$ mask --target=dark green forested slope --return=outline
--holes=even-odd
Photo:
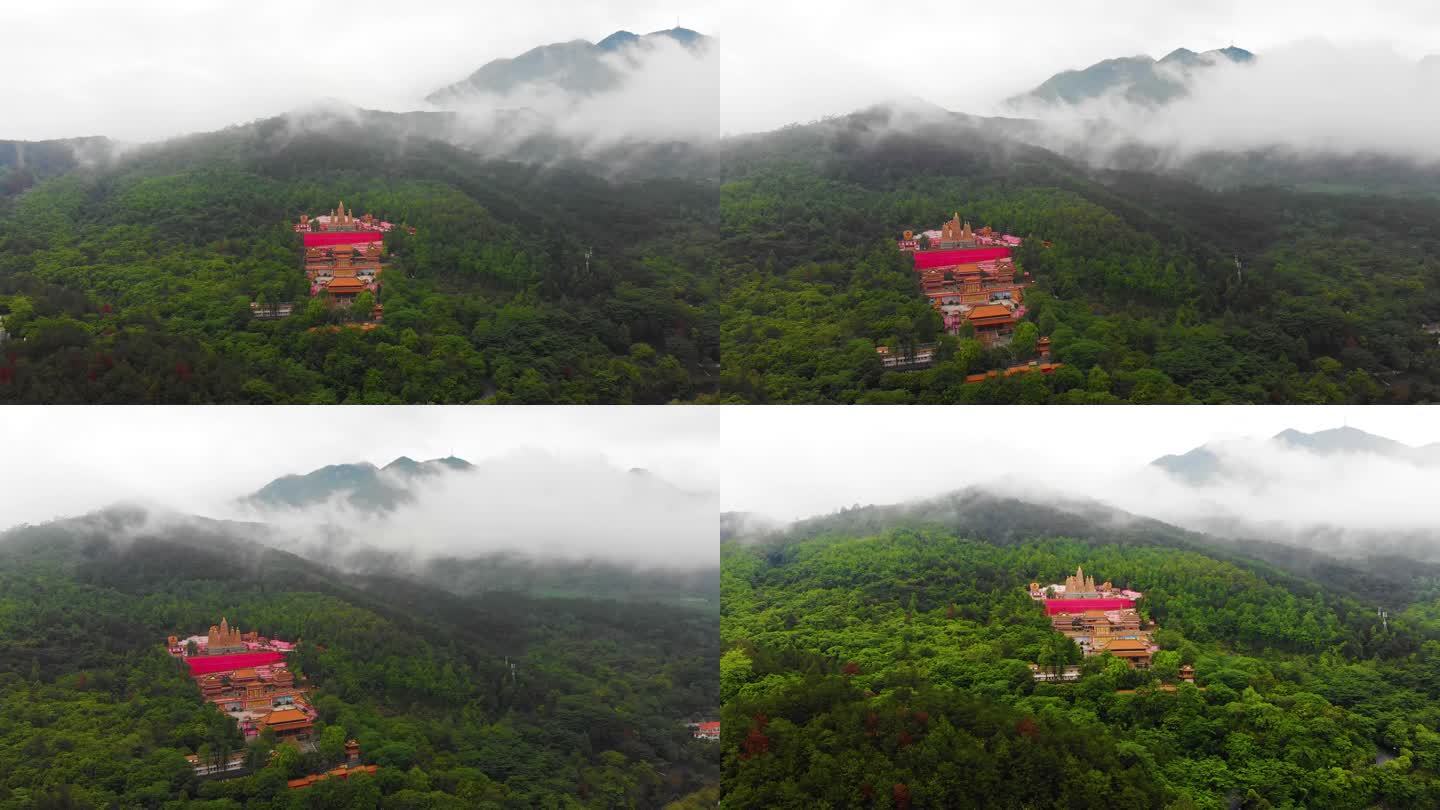
[[[719,343],[711,264],[716,224],[716,187],[706,181],[657,178],[604,179],[582,168],[487,161],[436,141],[402,138],[358,125],[298,133],[279,119],[152,147],[96,170],[80,169],[0,200],[0,315],[13,339],[0,348],[0,402],[662,402],[692,399],[713,390]],[[341,199],[351,208],[414,226],[417,234],[393,233],[386,243],[396,258],[383,277],[384,326],[373,331],[310,329],[345,322],[352,314],[307,298],[299,237],[288,228],[300,213],[328,211]],[[270,323],[250,319],[252,302],[298,301],[297,315]]]
[[[989,542],[940,528],[901,528],[866,535],[826,533],[749,546],[727,542],[722,553],[723,782],[728,806],[809,807],[807,795],[835,807],[1167,807],[1171,808],[1432,807],[1440,800],[1440,593],[1432,582],[1428,596],[1387,618],[1324,583],[1306,581],[1262,564],[1220,559],[1198,549],[1034,535]],[[1161,651],[1147,674],[1108,657],[1085,659],[1080,683],[1036,684],[1027,665],[1080,662],[1079,648],[1055,632],[1023,589],[1031,580],[1055,581],[1079,566],[1147,594],[1141,612],[1158,622]],[[1152,688],[1161,681],[1174,682],[1181,664],[1193,664],[1199,685],[1168,692]]]
[[[786,554],[796,541],[826,535],[867,536],[902,527],[923,528],[942,526],[955,536],[984,538],[991,543],[1006,543],[1038,537],[1066,537],[1086,542],[1200,551],[1211,557],[1248,564],[1261,561],[1287,576],[1282,586],[1297,592],[1308,592],[1324,581],[1325,591],[1394,610],[1425,597],[1440,578],[1440,565],[1386,553],[1337,559],[1321,550],[1326,544],[1317,542],[1315,550],[1286,543],[1214,536],[1186,530],[1164,522],[1123,512],[1100,502],[1051,496],[1042,502],[986,488],[975,487],[901,504],[859,506],[799,521],[776,535],[786,541],[777,554]]]
[[[722,390],[734,402],[1430,402],[1440,390],[1440,347],[1421,327],[1440,318],[1440,204],[1431,199],[1257,188],[1211,191],[1185,180],[1153,174],[1090,171],[1047,152],[997,140],[992,131],[957,123],[909,132],[889,126],[883,113],[872,113],[748,140],[731,154],[720,200],[723,241]],[[1031,238],[1016,260],[1038,283],[1026,297],[1035,331],[1009,348],[986,353],[974,340],[941,336],[939,320],[919,294],[908,259],[892,247],[901,229],[935,227],[957,209],[973,223]],[[1049,335],[1064,369],[1047,378],[1031,375],[967,386],[964,375],[1034,357],[1033,334]],[[885,372],[873,346],[926,343],[940,338],[942,362],[923,372]]]
[[[464,599],[401,579],[344,582],[331,571],[292,556],[197,531],[144,530],[124,521],[95,529],[59,524],[14,532],[0,540],[0,807],[410,808],[659,807],[717,783],[714,747],[691,740],[683,723],[717,711],[714,613],[586,599],[540,599],[505,592]],[[273,765],[244,778],[197,784],[183,754],[240,750],[234,725],[201,702],[198,690],[162,649],[165,635],[206,627],[223,614],[237,625],[302,641],[291,662],[311,681],[321,717],[319,753],[302,755],[286,747]],[[315,770],[338,757],[332,744],[349,736],[360,740],[366,761],[381,765],[375,777],[323,783],[303,791],[286,791],[285,778]],[[266,763],[267,744],[250,750],[253,763]]]

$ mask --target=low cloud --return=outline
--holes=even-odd
[[[1040,456],[1026,459],[1032,472],[976,480],[976,485],[991,494],[1078,510],[1087,502],[1100,502],[1135,516],[1151,518],[1186,529],[1237,539],[1281,542],[1342,556],[1376,553],[1399,553],[1440,560],[1440,503],[1432,495],[1440,486],[1440,466],[1368,453],[1321,454],[1264,439],[1238,438],[1209,445],[1224,473],[1201,484],[1190,484],[1153,465],[1088,475]]]
[[[95,409],[15,408],[0,419],[0,441],[6,463],[0,466],[0,532],[22,523],[36,525],[106,511],[115,504],[134,504],[141,513],[189,515],[268,526],[265,541],[288,551],[317,542],[458,557],[509,549],[537,557],[595,558],[663,567],[693,566],[716,560],[719,414],[715,408],[551,407],[390,406],[373,409],[331,409],[322,413],[304,406],[264,408],[172,407]],[[280,479],[286,484],[272,489],[318,500],[366,478],[334,476],[323,468],[349,462],[393,467],[383,480],[414,495],[382,519],[350,506],[343,496],[306,511],[252,509],[244,499]],[[401,457],[420,460],[455,456],[477,465],[470,473],[406,476],[392,474],[418,465],[392,463]],[[320,476],[288,478],[317,470]]]
[[[574,93],[546,82],[529,83],[502,94],[474,92],[442,107],[459,113],[456,133],[467,145],[483,152],[500,152],[524,138],[547,135],[569,139],[584,148],[601,148],[626,140],[671,140],[707,142],[720,135],[720,56],[713,42],[693,49],[667,37],[654,37],[602,56],[600,60],[619,76],[614,88],[591,94]]]
[[[1226,474],[1199,486],[1188,485],[1153,466],[1086,493],[1122,508],[1195,530],[1297,543],[1342,554],[1386,547],[1388,535],[1414,553],[1417,534],[1428,536],[1431,556],[1440,555],[1440,502],[1433,497],[1440,485],[1440,468],[1379,455],[1354,453],[1323,455],[1267,441],[1246,439],[1220,443],[1212,447]]]
[[[1351,556],[1385,550],[1440,561],[1440,444],[1430,416],[1406,409],[1282,407],[1264,410],[1199,406],[1170,409],[1016,409],[1001,426],[980,406],[969,408],[914,406],[899,420],[886,411],[806,414],[726,412],[722,472],[723,509],[737,513],[726,524],[727,536],[769,533],[775,526],[862,506],[916,503],[922,513],[956,503],[950,494],[978,490],[1015,501],[1013,520],[1023,525],[1027,504],[1073,510],[1091,519],[1101,516],[1083,505],[1098,503],[1137,516],[1239,540],[1270,540]],[[1182,453],[1202,445],[1214,453],[1214,464],[1194,463],[1195,456],[1171,461],[1193,471],[1202,484],[1192,485],[1150,462],[1169,453]],[[1334,431],[1343,417],[1353,429]],[[1334,449],[1329,453],[1311,451],[1307,445]],[[1263,438],[1291,430],[1283,439]]]
[[[1173,164],[1209,151],[1242,151],[1280,147],[1311,155],[1381,154],[1427,162],[1440,161],[1440,71],[1402,54],[1387,45],[1340,45],[1320,40],[1308,40],[1265,50],[1251,63],[1224,63],[1191,74],[1188,94],[1160,107],[1128,102],[1121,89],[1075,106],[1034,102],[1018,107],[1018,113],[1044,123],[1036,139],[1042,144],[1104,164],[1121,148],[1137,142],[1157,150]]]
[[[685,569],[718,564],[718,493],[713,489],[684,490],[644,470],[620,470],[599,455],[570,455],[524,450],[479,462],[474,469],[413,478],[383,472],[383,481],[414,496],[387,512],[355,507],[343,493],[322,504],[299,509],[263,509],[236,505],[229,516],[268,523],[303,546],[306,556],[318,557],[317,549],[329,548],[335,557],[323,561],[346,568],[345,556],[376,550],[420,559],[443,556],[472,557],[495,553],[515,553],[542,560],[597,560],[654,569]]]
[[[73,148],[77,162],[84,167],[108,166],[128,156],[148,154],[183,144],[191,138],[241,138],[262,153],[276,153],[301,136],[319,135],[343,138],[366,137],[403,153],[414,139],[444,142],[484,157],[519,159],[541,163],[577,157],[601,159],[615,174],[632,167],[621,165],[612,148],[638,142],[708,144],[720,138],[719,54],[713,40],[708,47],[688,48],[669,38],[654,38],[600,57],[618,76],[614,88],[586,96],[543,82],[525,84],[505,93],[473,93],[439,106],[423,100],[421,94],[374,97],[364,108],[339,95],[306,99],[266,117],[278,119],[279,127],[249,128],[263,119],[210,120],[211,126],[229,125],[212,133],[179,134],[185,125],[157,115],[139,140],[124,138],[81,143]]]

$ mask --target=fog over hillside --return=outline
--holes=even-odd
[[[472,469],[447,469],[422,478],[381,469],[378,480],[391,492],[404,492],[406,497],[385,499],[380,505],[352,497],[352,489],[342,488],[321,499],[297,505],[261,503],[252,499],[237,503],[234,516],[262,521],[288,532],[311,548],[328,548],[340,555],[378,550],[416,557],[461,556],[506,552],[547,559],[575,560],[594,559],[658,568],[682,568],[715,563],[718,558],[717,490],[684,490],[642,469],[623,470],[597,454],[563,454],[525,448],[479,461]]]
[[[600,561],[641,568],[676,569],[713,565],[718,557],[718,495],[714,469],[718,416],[708,409],[576,408],[376,408],[326,412],[320,421],[312,409],[187,408],[92,409],[15,409],[0,426],[8,461],[0,475],[0,527],[77,517],[121,504],[167,521],[193,516],[237,522],[271,543],[346,568],[346,556],[386,554],[417,560],[507,553],[544,561]],[[93,431],[111,437],[100,446],[79,438]],[[254,498],[254,493],[280,491],[286,497]]]
[[[63,0],[0,9],[0,28],[10,33],[0,57],[0,74],[25,79],[0,83],[0,104],[8,113],[0,138],[33,140],[101,135],[123,142],[150,141],[283,115],[315,120],[314,110],[368,109],[403,113],[451,110],[472,144],[543,133],[595,145],[630,140],[710,140],[719,135],[766,131],[884,103],[914,99],[975,115],[1017,115],[1004,101],[1059,73],[1144,52],[1158,58],[1183,47],[1200,54],[1238,44],[1260,55],[1254,62],[1192,72],[1188,94],[1159,110],[1126,102],[1124,92],[1074,105],[1034,105],[1019,112],[1046,121],[1042,137],[1059,149],[1085,144],[1094,160],[1104,163],[1116,146],[1133,141],[1164,150],[1172,161],[1205,150],[1244,150],[1277,145],[1323,153],[1369,151],[1425,160],[1437,159],[1436,70],[1422,67],[1440,32],[1433,5],[1413,0],[1387,0],[1376,13],[1360,14],[1337,0],[1254,5],[1039,0],[956,12],[952,5],[928,0],[897,13],[884,5],[836,8],[817,2],[658,5],[644,0],[617,0],[580,7],[543,0],[518,14],[499,6],[416,2],[397,15],[389,5],[359,0],[338,17],[324,9],[221,1],[201,4],[161,0],[121,10]],[[624,37],[674,28],[698,32],[712,40],[699,49],[667,37]],[[562,71],[546,72],[573,52],[600,49]],[[460,94],[435,93],[468,80],[481,78]],[[540,70],[522,57],[544,48]]]
[[[1104,165],[1116,163],[1116,151],[1136,143],[1155,148],[1172,167],[1210,150],[1231,152],[1280,147],[1319,157],[1377,153],[1432,163],[1440,160],[1440,74],[1422,67],[1420,61],[1386,44],[1344,45],[1313,39],[1282,44],[1248,61],[1219,60],[1209,68],[1184,72],[1173,66],[1166,72],[1187,91],[1159,106],[1134,98],[1125,85],[1077,103],[1029,98],[1013,105],[1014,115],[1041,120],[1045,126],[1036,133],[1036,142]]]
[[[727,432],[726,463],[722,478],[724,508],[788,521],[870,504],[901,504],[974,487],[997,496],[1048,506],[1093,501],[1138,516],[1228,537],[1282,542],[1343,555],[1393,553],[1440,560],[1440,504],[1432,497],[1440,481],[1430,444],[1440,439],[1440,430],[1426,414],[1374,408],[1205,408],[1125,409],[1115,412],[1025,409],[1004,432],[986,431],[984,408],[920,409],[908,420],[862,415],[848,421],[845,442],[832,442],[836,429],[820,414],[798,420],[736,416],[746,429]],[[1223,472],[1196,482],[1150,462],[1170,451],[1177,454],[1205,444]],[[1358,430],[1323,433],[1345,422],[1399,442],[1355,441]],[[955,430],[936,432],[937,420],[952,423]]]
[[[1137,491],[1143,491],[1148,514],[1191,528],[1231,536],[1253,536],[1353,554],[1387,549],[1427,559],[1440,559],[1440,506],[1430,494],[1440,486],[1440,447],[1432,443],[1413,447],[1347,427],[1316,434],[1281,433],[1272,438],[1246,437],[1208,444],[1199,451],[1207,461],[1199,475],[1190,467],[1163,464],[1164,458],[1135,474]],[[1138,508],[1142,498],[1122,498]]]
[[[526,4],[524,14],[487,4],[469,6],[421,0],[398,10],[392,4],[363,0],[347,3],[342,14],[325,5],[268,4],[221,0],[201,4],[164,0],[113,7],[69,0],[37,4],[8,4],[0,10],[0,30],[7,31],[7,47],[0,51],[0,103],[8,112],[1,137],[33,140],[101,134],[127,141],[144,141],[242,123],[330,99],[365,108],[404,111],[428,108],[424,96],[495,59],[512,57],[542,44],[578,39],[598,40],[621,28],[644,32],[673,26],[676,10],[643,0],[627,0],[584,6],[547,0]],[[681,20],[700,31],[715,27],[715,17],[696,7]]]

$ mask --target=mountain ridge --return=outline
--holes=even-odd
[[[414,502],[416,496],[408,487],[416,479],[454,471],[465,472],[475,467],[469,461],[452,456],[419,462],[401,455],[381,468],[367,461],[327,465],[303,474],[289,474],[273,480],[256,491],[239,499],[241,503],[261,509],[301,508],[325,503],[341,495],[351,507],[363,512],[389,512],[403,504]],[[396,476],[403,478],[403,483],[390,479]]]
[[[1348,426],[1307,433],[1293,429],[1284,429],[1269,439],[1265,443],[1325,456],[1350,453],[1379,456],[1427,467],[1440,464],[1440,443],[1413,446]],[[1226,465],[1221,450],[1230,443],[1212,442],[1191,449],[1181,454],[1170,454],[1153,459],[1149,465],[1159,468],[1178,480],[1193,486],[1213,483],[1233,475],[1234,471]]]
[[[245,752],[245,740],[233,722],[204,699],[165,646],[166,636],[198,632],[225,616],[234,627],[296,642],[286,659],[297,678],[320,690],[310,715],[362,742],[365,758],[385,772],[436,775],[436,788],[408,791],[453,806],[474,806],[475,796],[506,796],[517,806],[556,806],[584,790],[581,761],[614,768],[619,761],[678,775],[674,784],[651,786],[635,806],[661,807],[718,778],[706,759],[680,750],[693,743],[683,723],[715,715],[719,707],[713,610],[657,610],[656,604],[577,595],[551,599],[519,589],[460,593],[391,572],[352,573],[226,532],[225,522],[159,516],[129,507],[0,533],[0,588],[6,620],[0,639],[0,692],[9,718],[21,701],[65,730],[67,756],[79,764],[62,781],[65,805],[136,807],[161,800],[176,807],[194,802],[193,770],[182,756],[194,752],[203,759],[215,744]],[[9,781],[5,807],[35,806],[29,796],[45,796],[43,750],[16,745],[34,735],[10,722],[0,727],[0,758]],[[242,773],[224,784],[231,798],[272,797],[292,778],[321,769],[298,761],[253,779]],[[408,785],[374,783],[366,800],[354,793],[357,780],[335,780],[322,787],[338,806],[358,806]],[[487,756],[483,772],[473,742],[513,725]],[[113,730],[121,715],[152,730],[127,741]],[[436,740],[437,757],[417,756],[405,734]],[[142,784],[132,776],[161,762],[173,778]],[[624,680],[616,695],[597,698],[602,681],[609,689]],[[603,735],[592,749],[574,741]],[[559,771],[576,777],[556,783]]]
[[[1119,91],[1127,101],[1148,106],[1160,106],[1188,93],[1188,83],[1191,71],[1208,69],[1223,63],[1246,64],[1255,60],[1256,54],[1232,45],[1199,53],[1184,47],[1176,48],[1158,60],[1146,54],[1101,60],[1084,68],[1067,70],[1055,74],[1031,90],[1011,97],[1005,103],[1013,109],[1036,103],[1075,105]]]
[[[641,50],[667,39],[695,53],[707,46],[711,38],[698,32],[678,26],[641,35],[620,29],[595,43],[582,39],[536,46],[514,57],[492,59],[464,79],[433,91],[425,97],[426,101],[441,107],[463,102],[468,98],[487,94],[504,96],[528,86],[544,87],[581,97],[591,96],[617,89],[623,84],[624,74],[607,60],[616,55],[632,60]]]
[[[865,505],[778,526],[750,536],[733,536],[726,542],[764,547],[770,554],[783,556],[796,544],[819,537],[868,537],[899,528],[939,527],[994,544],[1006,545],[1039,538],[1062,537],[1089,542],[1181,548],[1243,563],[1277,568],[1297,577],[1322,581],[1340,573],[1354,584],[1350,595],[1387,604],[1410,600],[1425,592],[1432,577],[1440,576],[1440,564],[1378,549],[1353,557],[1341,557],[1296,544],[1265,539],[1245,534],[1225,535],[1185,528],[1156,518],[1135,514],[1090,498],[1039,498],[1002,493],[983,487],[973,486],[943,494],[901,503]]]

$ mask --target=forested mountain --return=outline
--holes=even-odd
[[[781,524],[765,516],[749,512],[728,511],[720,513],[720,539],[724,540],[745,538],[766,533],[781,528]]]
[[[1227,547],[1171,527],[1094,512],[1087,517],[1013,499],[954,496],[909,508],[849,510],[752,543],[727,542],[722,548],[722,779],[726,800],[739,806],[1030,807],[1427,807],[1440,800],[1440,680],[1440,596],[1434,571],[1392,569],[1395,580],[1318,554],[1262,563],[1247,544]],[[1145,595],[1139,611],[1158,626],[1153,667],[1138,671],[1107,655],[1084,658],[1027,594],[1030,581],[1056,582],[1078,567]],[[1028,664],[1080,666],[1079,681],[1046,683],[1033,678]],[[1180,666],[1193,666],[1196,684],[1180,683]]]
[[[993,542],[1013,542],[1032,537],[1066,537],[1088,542],[1193,550],[1220,559],[1251,562],[1260,561],[1297,578],[1291,586],[1301,588],[1300,581],[1322,581],[1356,599],[1393,606],[1408,603],[1440,580],[1440,562],[1423,562],[1390,550],[1339,558],[1309,545],[1270,541],[1241,533],[1223,534],[1194,532],[1156,519],[1128,513],[1093,500],[1055,496],[1036,497],[975,487],[901,504],[859,506],[734,538],[739,544],[782,549],[803,541],[831,535],[868,536],[898,528],[925,529],[939,527],[958,536],[985,538]]]
[[[1288,428],[1268,441],[1269,446],[1298,450],[1320,456],[1345,455],[1359,457],[1376,457],[1423,466],[1440,465],[1440,445],[1411,446],[1347,426],[1308,434]],[[1207,444],[1176,455],[1166,455],[1151,461],[1152,465],[1189,484],[1201,485],[1239,476],[1244,473],[1220,457],[1224,446]]]
[[[1249,403],[1430,402],[1440,393],[1440,230],[1440,179],[1433,168],[1381,154],[1314,155],[1279,148],[1182,156],[1126,140],[1099,121],[1090,137],[1056,141],[1036,121],[989,119],[895,104],[809,125],[707,142],[592,138],[551,128],[515,110],[482,124],[458,114],[322,110],[181,138],[73,169],[19,194],[0,195],[0,315],[11,337],[0,354],[0,402],[390,402]],[[969,221],[1027,238],[1015,261],[1031,280],[1018,342],[989,351],[967,335],[947,336],[893,240],[905,229],[933,228],[958,209]],[[336,200],[417,229],[386,236],[392,260],[382,283],[383,322],[373,329],[353,328],[365,314],[308,298],[297,238],[286,225],[302,212],[329,210]],[[1059,370],[967,383],[965,377],[1036,358],[1037,337],[1049,337]],[[910,372],[884,368],[875,347],[938,344],[934,366]],[[294,301],[295,314],[274,321],[254,320],[249,305]]]
[[[1176,49],[1158,60],[1146,55],[1108,59],[1079,70],[1069,70],[1054,75],[1029,92],[1008,99],[1010,106],[1022,107],[1029,103],[1040,103],[1073,105],[1112,95],[1131,103],[1149,106],[1162,105],[1187,93],[1192,71],[1202,71],[1224,63],[1245,64],[1255,59],[1255,55],[1245,49],[1230,46],[1199,53],[1183,47]]]
[[[1387,196],[1359,191],[1308,192],[1277,185],[1212,190],[1180,174],[1099,169],[1017,141],[1014,124],[930,111],[878,108],[854,115],[729,142],[722,194],[722,391],[734,402],[989,403],[1254,403],[1425,402],[1440,393],[1440,349],[1429,329],[1440,320],[1440,203],[1431,198]],[[1027,338],[993,351],[967,337],[942,335],[940,318],[921,294],[908,258],[893,241],[904,230],[936,227],[957,209],[970,222],[1027,238],[1015,262],[1036,284],[1025,292]],[[1060,370],[966,384],[965,376],[1035,358],[1034,337],[1049,336]],[[935,366],[919,371],[886,370],[874,347],[910,346],[938,342]]]
[[[677,568],[645,568],[598,560],[542,560],[520,554],[499,552],[465,557],[440,557],[423,559],[412,576],[423,581],[461,595],[516,591],[550,597],[590,597],[654,603],[676,603],[716,610],[719,604],[718,567],[711,565]]]
[[[557,91],[577,97],[593,96],[618,89],[628,78],[612,58],[617,56],[626,62],[633,63],[644,57],[646,51],[663,42],[675,43],[693,51],[701,51],[710,46],[710,38],[693,30],[677,27],[641,35],[622,30],[614,32],[597,43],[581,40],[538,46],[516,57],[491,60],[465,79],[438,90],[426,97],[427,101],[443,107],[460,105],[477,96],[491,95],[505,97],[521,91]]]
[[[713,611],[581,597],[548,599],[500,589],[463,596],[393,575],[349,575],[254,541],[261,527],[155,516],[132,508],[5,532],[0,544],[0,807],[403,807],[658,807],[716,783],[713,747],[693,740],[683,723],[713,715],[717,704],[715,621]],[[225,781],[198,782],[183,755],[197,749],[240,750],[236,727],[206,703],[164,650],[164,638],[178,632],[201,632],[223,615],[237,625],[300,641],[291,666],[312,683],[320,737],[332,726],[359,740],[366,761],[381,766],[375,777],[325,781],[303,791],[286,790],[285,779],[318,768],[325,753],[284,753],[269,764],[263,746],[250,752],[255,774]]]
[[[1359,561],[1389,558],[1440,562],[1433,523],[1423,513],[1409,508],[1440,479],[1440,445],[1412,446],[1348,426],[1308,433],[1287,429],[1268,439],[1237,438],[1208,443],[1188,451],[1155,459],[1139,479],[1166,492],[1159,514],[1189,528],[1220,536],[1258,538]],[[1340,499],[1346,504],[1340,509],[1315,508],[1319,502]],[[1318,503],[1304,506],[1304,493],[1314,493]],[[1332,485],[1329,495],[1316,490]]]
[[[463,472],[474,468],[469,462],[453,456],[421,462],[402,456],[380,468],[367,462],[331,465],[303,474],[284,476],[268,483],[254,493],[242,498],[241,502],[260,509],[301,508],[324,505],[334,499],[343,497],[345,503],[360,511],[389,512],[403,503],[413,503],[416,497],[411,488],[425,485],[428,478],[450,472]]]
[[[149,147],[47,181],[0,204],[0,314],[11,337],[0,354],[0,402],[661,402],[692,399],[714,389],[719,337],[711,263],[716,225],[716,189],[709,179],[677,179],[669,167],[679,154],[665,144],[644,143],[632,149],[633,167],[607,158],[604,177],[568,147],[536,135],[504,147],[531,163],[487,159],[470,148],[492,131],[466,131],[444,115],[397,116],[336,110],[274,119]],[[299,237],[289,227],[301,213],[329,211],[337,202],[416,229],[396,228],[385,239],[393,260],[382,277],[383,324],[368,331],[348,326],[365,315],[308,297]],[[295,314],[272,322],[252,319],[250,303],[296,302]]]
[[[92,137],[31,142],[0,140],[0,211],[2,211],[5,199],[16,195],[42,180],[68,172],[87,160],[95,160],[108,153],[113,146],[106,138]]]

